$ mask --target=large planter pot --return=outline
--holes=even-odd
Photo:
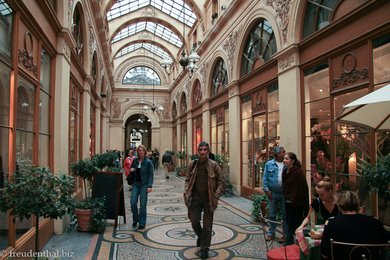
[[[93,210],[91,209],[77,209],[76,207],[75,212],[78,223],[77,230],[80,231],[90,231],[90,225],[93,212]]]

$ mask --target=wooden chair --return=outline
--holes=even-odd
[[[274,240],[270,241],[266,240],[268,229],[270,228],[270,224],[274,224],[278,227],[280,226],[282,230],[282,234],[284,234],[283,229],[283,221],[275,221],[262,217],[261,216],[262,226],[262,230],[266,247],[267,253],[267,259],[270,260],[299,260],[300,258],[300,247],[297,245],[287,245],[287,247],[284,241],[284,245],[280,247],[280,243]]]
[[[342,250],[347,253],[347,259],[352,260],[387,260],[390,258],[389,255],[390,241],[386,244],[362,244],[342,242],[336,241],[330,238],[331,248],[331,259],[337,260],[335,252],[335,249],[339,251]]]

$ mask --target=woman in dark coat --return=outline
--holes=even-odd
[[[300,225],[306,216],[308,212],[309,208],[309,191],[307,181],[300,162],[297,158],[296,154],[289,152],[285,156],[283,161],[285,166],[282,176],[283,190],[283,194],[285,198],[286,215],[286,219],[288,228],[288,234],[286,242],[287,245],[294,243],[294,232]]]

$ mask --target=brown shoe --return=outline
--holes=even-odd
[[[272,241],[274,239],[271,235],[267,235],[266,237],[266,241]]]
[[[280,237],[276,240],[280,243],[284,243],[285,242],[285,238],[283,235],[282,237]]]

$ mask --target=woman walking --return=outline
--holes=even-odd
[[[152,192],[153,181],[154,177],[153,170],[153,164],[146,156],[146,147],[143,145],[138,145],[137,150],[138,158],[134,159],[130,170],[133,175],[133,180],[131,197],[130,201],[132,214],[133,214],[133,225],[132,223],[133,230],[142,229],[145,227],[147,214],[147,203],[148,193]],[[138,199],[140,202],[140,206],[138,209]]]

